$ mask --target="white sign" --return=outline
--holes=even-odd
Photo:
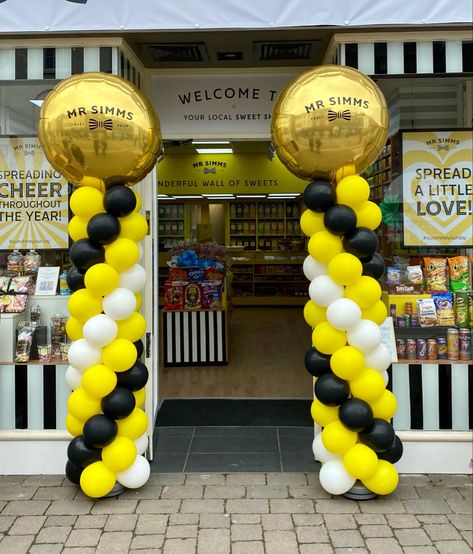
[[[393,322],[393,317],[387,317],[384,322],[380,325],[380,329],[382,334],[382,341],[388,348],[391,354],[391,362],[398,362],[398,360]]]
[[[60,267],[53,267],[43,266],[38,269],[35,291],[35,295],[42,296],[52,296],[56,295]]]

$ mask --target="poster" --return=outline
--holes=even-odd
[[[469,247],[473,246],[473,187],[472,175],[473,169],[473,133],[469,131],[429,131],[427,132],[405,132],[402,136],[403,207],[403,237],[405,246]]]
[[[64,249],[68,247],[68,184],[61,174],[54,170],[44,156],[42,146],[37,138],[6,138],[0,138],[0,250],[18,249],[22,250],[37,249]]]

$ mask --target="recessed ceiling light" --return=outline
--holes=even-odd
[[[192,140],[192,144],[197,145],[206,145],[225,144],[230,144],[230,141],[226,140]]]
[[[270,194],[267,196],[274,198],[295,198],[299,196],[301,194],[297,193],[272,193],[274,194]]]
[[[234,197],[234,195],[232,194],[220,194],[216,193],[214,194],[203,194],[204,197]]]
[[[176,194],[175,199],[193,199],[200,198],[201,200],[202,196],[200,195],[177,195]]]
[[[262,194],[244,194],[240,195],[236,195],[237,198],[266,198],[266,195]]]
[[[233,152],[232,148],[196,148],[197,153],[202,154],[232,154]]]

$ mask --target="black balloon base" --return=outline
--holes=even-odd
[[[377,497],[377,495],[368,489],[363,485],[359,482],[356,482],[354,486],[348,491],[342,495],[347,498],[358,501],[363,500],[369,500],[373,499]]]
[[[110,492],[102,498],[108,498],[117,496],[123,493],[126,489],[126,487],[121,484],[117,482],[116,483]]]

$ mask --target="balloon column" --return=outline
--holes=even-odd
[[[69,235],[74,242],[70,249],[71,268],[66,279],[72,292],[68,304],[70,315],[65,329],[73,342],[70,347],[66,380],[73,392],[69,395],[66,427],[74,438],[68,445],[67,478],[79,485],[86,495],[96,498],[108,495],[117,483],[129,488],[141,487],[147,480],[150,472],[149,463],[143,455],[148,445],[146,433],[148,422],[144,407],[148,370],[140,360],[143,350],[142,336],[146,328],[145,320],[139,311],[147,274],[139,262],[142,251],[139,243],[147,233],[147,220],[138,213],[141,201],[138,194],[128,187],[144,177],[154,166],[161,141],[158,120],[149,102],[132,84],[116,76],[98,73],[87,73],[70,77],[59,83],[47,97],[41,109],[39,135],[45,154],[52,165],[77,187],[69,199],[73,216],[69,223]]]
[[[332,494],[345,494],[358,480],[373,493],[383,495],[391,493],[397,487],[398,475],[393,464],[402,456],[402,444],[389,422],[396,410],[396,398],[387,388],[390,352],[383,342],[379,325],[386,319],[387,311],[381,299],[381,288],[378,282],[384,271],[384,259],[377,253],[378,241],[375,230],[381,222],[381,212],[377,205],[369,201],[370,187],[358,174],[375,160],[386,140],[388,120],[385,99],[373,81],[357,71],[348,67],[329,65],[309,70],[294,79],[281,93],[273,111],[272,138],[277,154],[290,171],[302,178],[313,179],[304,191],[304,200],[307,210],[301,215],[301,229],[309,238],[308,246],[309,254],[303,264],[304,275],[310,280],[308,301],[304,308],[304,319],[312,328],[312,347],[306,352],[305,365],[314,378],[314,398],[311,409],[313,420],[324,429],[314,438],[313,449],[316,459],[322,462],[320,481],[325,490]]]

